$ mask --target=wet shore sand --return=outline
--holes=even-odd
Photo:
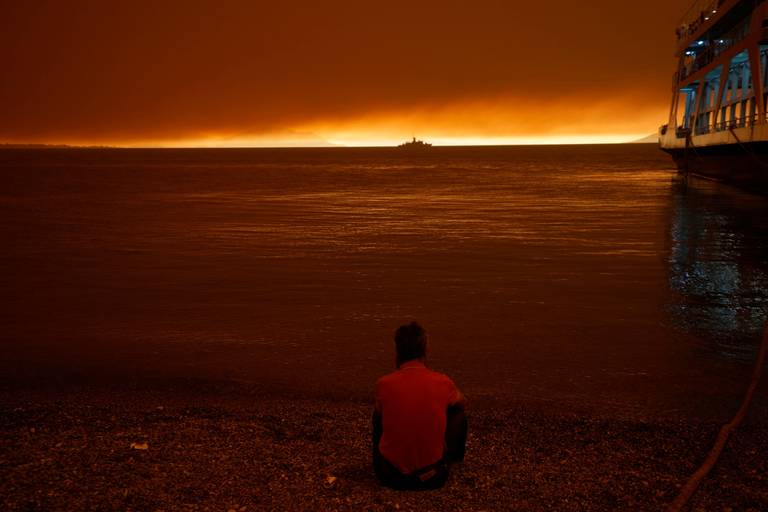
[[[354,401],[314,400],[212,386],[188,386],[184,389],[135,389],[109,390],[91,387],[30,390],[0,389],[0,509],[5,510],[498,510],[661,510],[672,498],[709,449],[722,422],[711,419],[612,417],[564,411],[534,403],[471,404],[467,460],[454,468],[446,488],[428,492],[397,492],[379,487],[370,468],[370,404]],[[768,508],[768,438],[766,405],[760,400],[730,442],[722,458],[693,499],[691,510],[764,510]]]

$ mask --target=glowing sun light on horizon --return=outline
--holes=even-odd
[[[284,138],[272,136],[235,137],[215,136],[167,141],[145,141],[133,142],[120,145],[128,147],[193,148],[275,148],[308,147],[393,147],[403,143],[412,136],[436,146],[494,146],[517,145],[567,145],[590,144],[613,144],[630,143],[647,137],[649,133],[619,134],[502,136],[444,136],[418,132],[397,138],[390,136],[377,137],[373,135],[348,133],[308,138]]]

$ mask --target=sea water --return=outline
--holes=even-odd
[[[366,399],[377,376],[393,368],[392,334],[397,326],[416,318],[430,334],[430,365],[448,373],[474,400],[528,400],[546,404],[640,413],[727,409],[742,390],[767,315],[768,203],[761,198],[708,182],[682,183],[676,176],[671,159],[652,145],[439,148],[418,155],[387,148],[269,149],[0,149],[0,361],[1,380],[12,387],[46,381],[138,382],[161,379],[191,379],[245,383],[280,392]]]

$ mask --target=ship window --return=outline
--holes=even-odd
[[[768,46],[762,45],[760,47],[760,62],[762,78],[762,84],[765,86],[768,82]]]
[[[688,128],[691,126],[696,102],[695,98],[698,87],[698,83],[693,83],[688,86],[683,88],[678,91],[677,100],[677,104],[675,108],[676,127]]]
[[[722,104],[727,105],[740,102],[749,96],[752,92],[750,70],[748,55],[746,51],[738,54],[732,58],[729,69],[723,89]]]

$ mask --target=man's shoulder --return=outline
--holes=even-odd
[[[404,373],[403,370],[397,370],[382,376],[377,379],[376,383],[376,387],[389,385],[398,382],[407,377],[413,377],[419,380],[424,380],[424,379],[452,384],[454,383],[451,378],[445,374],[435,370],[426,367],[422,367],[419,372],[412,372]]]
[[[429,375],[432,379],[440,381],[444,381],[449,383],[453,383],[452,379],[447,375],[441,372],[434,370],[429,369]]]
[[[397,379],[398,375],[398,371],[395,371],[384,375],[378,378],[376,382],[376,386],[377,388],[383,385],[385,386],[390,383]]]

